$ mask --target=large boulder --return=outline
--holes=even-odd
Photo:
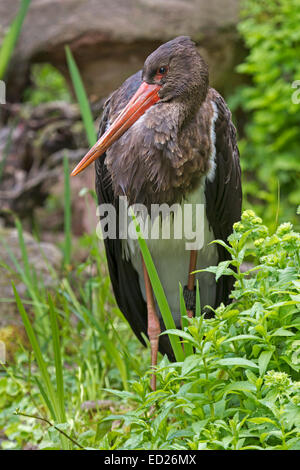
[[[80,69],[90,98],[100,98],[107,95],[122,83],[124,79],[141,68],[146,56],[162,43],[179,35],[190,35],[197,43],[200,50],[209,63],[212,84],[224,93],[234,85],[236,78],[233,73],[234,67],[240,60],[243,49],[235,29],[238,18],[239,0],[162,0],[32,0],[7,78],[9,100],[18,100],[28,80],[30,64],[43,61],[49,62],[60,69],[68,79],[64,46],[70,45]],[[0,41],[17,12],[19,2],[0,2]]]

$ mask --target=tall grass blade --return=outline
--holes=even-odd
[[[196,284],[196,307],[195,316],[198,317],[201,315],[201,304],[200,293],[199,282],[197,279]]]
[[[108,337],[107,333],[103,330],[95,318],[90,312],[88,308],[86,308],[80,304],[77,300],[71,287],[67,279],[63,279],[63,285],[64,289],[68,295],[75,308],[74,313],[84,322],[93,326],[98,331],[100,338],[104,345],[111,358],[114,362],[120,373],[123,384],[125,390],[128,390],[128,381],[127,374],[126,365],[121,355],[111,339]],[[86,318],[88,321],[87,323]]]
[[[56,416],[54,410],[45,390],[42,384],[37,377],[34,377],[34,379],[39,389],[46,406],[48,409],[53,420],[56,420]]]
[[[172,330],[176,329],[176,326],[170,310],[170,308],[161,283],[149,250],[147,246],[146,242],[141,233],[140,227],[136,218],[135,214],[131,210],[131,215],[134,221],[137,234],[138,238],[138,241],[142,254],[148,273],[155,296],[164,322],[164,324],[167,330]],[[184,355],[180,341],[177,336],[169,335],[169,337],[172,347],[177,362],[180,362],[184,360]]]
[[[56,423],[65,422],[65,414],[61,412],[61,406],[59,398],[52,384],[47,368],[46,364],[44,361],[40,347],[28,316],[24,308],[21,300],[13,282],[12,285],[18,309],[22,318],[24,326],[35,356],[39,369],[43,383],[43,384],[37,380],[40,391],[52,417]],[[61,441],[63,449],[69,449],[70,444],[64,436],[61,436]],[[54,339],[54,350],[56,351],[57,345],[56,347]],[[56,356],[57,363],[59,360]]]
[[[22,0],[20,8],[18,13],[11,25],[2,43],[0,50],[0,81],[4,76],[14,49],[22,28],[23,23],[30,5],[31,0]]]
[[[79,105],[87,136],[90,147],[96,143],[96,138],[97,138],[94,126],[93,117],[91,111],[90,106],[83,83],[77,66],[69,46],[65,47],[67,62],[75,92]]]
[[[65,408],[64,399],[64,391],[63,370],[62,365],[61,350],[59,336],[59,332],[56,315],[53,302],[50,296],[48,298],[49,304],[50,320],[52,336],[55,366],[56,374],[57,394],[59,403],[60,411],[60,422],[65,422],[66,420]]]
[[[2,242],[5,246],[23,281],[26,286],[31,297],[32,298],[35,311],[39,320],[39,335],[46,337],[48,336],[49,328],[48,321],[45,314],[45,310],[42,306],[41,298],[42,299],[41,289],[38,288],[37,282],[37,278],[34,272],[31,268],[28,254],[24,238],[23,229],[21,222],[18,218],[15,222],[17,228],[19,244],[21,250],[21,254],[24,268],[19,264],[16,258],[11,250],[3,240]]]
[[[48,397],[51,402],[52,408],[53,406],[54,417],[57,422],[60,414],[58,405],[57,400],[55,395],[55,391],[51,382],[47,367],[42,356],[41,350],[36,337],[28,316],[24,308],[21,300],[13,282],[12,281],[12,285],[18,309],[22,318],[23,323],[35,356],[44,384],[46,391]]]

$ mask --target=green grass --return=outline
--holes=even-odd
[[[37,438],[29,432],[21,431],[23,427],[34,430],[41,440],[40,444],[42,448],[76,448],[85,446],[85,438],[80,435],[88,433],[89,439],[97,434],[97,422],[109,413],[109,409],[95,409],[92,414],[81,409],[82,403],[110,398],[104,389],[129,390],[131,380],[141,377],[150,361],[148,352],[141,347],[126,324],[114,301],[107,275],[104,254],[100,249],[96,235],[86,235],[80,242],[82,249],[87,250],[87,258],[85,262],[68,271],[68,277],[65,277],[65,271],[52,272],[53,288],[45,288],[41,282],[35,286],[36,278],[34,268],[29,264],[22,226],[18,220],[20,246],[23,257],[19,263],[15,258],[15,273],[17,285],[22,281],[27,287],[27,293],[21,297],[15,289],[16,302],[32,348],[32,356],[30,360],[28,351],[21,349],[15,363],[8,364],[4,370],[0,371],[0,388],[4,387],[0,402],[0,426],[5,428],[7,440],[1,445],[5,448],[20,448],[31,439],[35,442]],[[20,435],[14,437],[18,431],[12,432],[13,429],[20,429]],[[10,396],[10,389],[19,390],[15,392]],[[93,272],[92,278],[87,272]],[[116,410],[120,405],[116,402]]]
[[[66,47],[66,56],[71,78],[81,113],[87,136],[89,144],[92,147],[96,142],[96,131],[95,131],[93,119],[89,103],[83,83],[77,66],[70,49],[67,45]]]
[[[56,391],[54,388],[45,362],[43,358],[42,352],[28,316],[25,310],[19,295],[13,283],[13,288],[17,305],[25,327],[40,373],[41,381],[36,378],[36,382],[43,398],[46,406],[52,418],[56,424],[65,423],[66,419],[64,396],[64,391],[61,356],[60,348],[58,327],[53,304],[50,296],[48,297],[49,301],[49,307],[51,323],[51,330],[54,354],[56,385]],[[69,443],[65,436],[61,436],[61,443],[62,447],[65,451],[70,448]]]
[[[4,78],[10,60],[21,31],[23,23],[25,19],[31,0],[22,0],[19,11],[16,17],[12,23],[1,45],[0,52],[0,79]]]

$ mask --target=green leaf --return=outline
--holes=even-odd
[[[182,365],[182,375],[184,376],[186,375],[196,367],[199,367],[202,361],[200,355],[192,354],[185,359]]]
[[[228,358],[220,359],[216,361],[218,365],[223,366],[237,366],[246,368],[250,367],[254,368],[258,368],[258,366],[252,361],[243,358],[235,357],[231,357],[233,358]]]
[[[273,354],[273,351],[262,351],[258,359],[259,369],[260,376],[262,376],[264,375],[269,363],[271,358]]]
[[[298,402],[298,404],[290,402],[286,405],[284,409],[283,418],[289,429],[291,429],[293,425],[294,426],[300,427],[300,406]]]
[[[273,425],[278,427],[277,423],[271,419],[267,417],[259,417],[255,418],[248,418],[247,421],[257,424],[261,424],[268,423],[273,424]]]
[[[271,335],[272,337],[277,336],[293,336],[296,334],[292,332],[283,328],[280,328],[277,330]]]
[[[224,395],[228,395],[226,394],[233,391],[243,391],[247,392],[248,391],[255,392],[256,390],[256,386],[248,381],[238,381],[236,382],[231,383],[224,388]]]
[[[223,418],[226,406],[226,401],[224,398],[213,404],[214,409],[214,413],[215,417],[219,418]]]
[[[197,278],[196,283],[196,306],[195,317],[200,317],[201,313],[201,304],[200,295],[199,282]]]
[[[254,335],[246,334],[241,334],[243,335],[234,336],[227,339],[222,342],[224,343],[233,342],[235,341],[251,339],[258,341],[261,341],[262,339]]]
[[[186,332],[176,329],[168,329],[161,333],[161,335],[167,334],[170,335],[183,338],[184,339],[185,339],[196,347],[198,346],[198,344],[190,334]]]
[[[228,272],[228,267],[231,262],[231,260],[226,260],[228,261],[223,261],[218,264],[215,275],[216,275],[216,281],[218,281],[218,280],[223,274],[227,274]]]

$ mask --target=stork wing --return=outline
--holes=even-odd
[[[239,154],[236,137],[236,131],[231,119],[231,114],[223,98],[215,91],[215,90],[211,89],[212,98],[217,108],[218,116],[215,123],[216,169],[213,181],[206,180],[205,196],[206,198],[206,212],[209,223],[214,233],[215,238],[223,240],[227,243],[227,238],[232,232],[232,228],[234,223],[240,220],[241,214],[242,195],[241,182],[241,174]],[[229,303],[228,297],[233,287],[234,278],[230,276],[222,276],[217,283],[217,291],[216,306],[223,302],[225,305]],[[225,248],[218,244],[219,261],[230,260],[230,256]]]

